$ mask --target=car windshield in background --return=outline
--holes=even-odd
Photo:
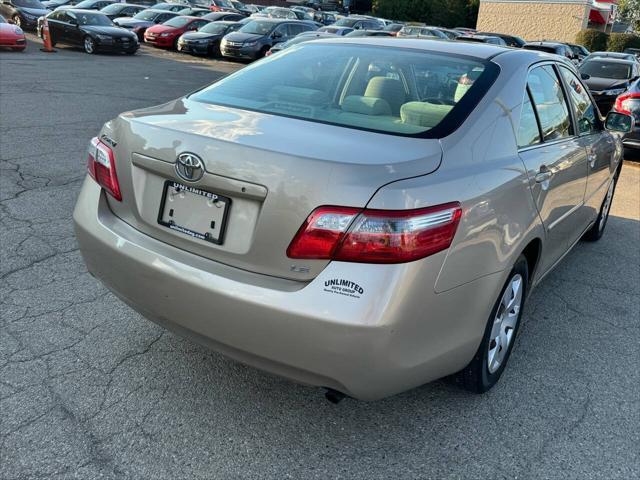
[[[13,0],[13,5],[17,7],[27,8],[40,9],[46,9],[46,8],[40,1],[36,0]]]
[[[132,18],[136,19],[141,20],[151,21],[155,19],[160,13],[161,12],[151,11],[142,11],[138,13]]]
[[[95,2],[92,0],[85,0],[81,2],[74,5],[74,8],[79,9],[91,8],[94,4]]]
[[[117,13],[124,8],[126,8],[126,4],[116,3],[108,5],[102,9],[101,10],[102,13],[108,14],[112,14]]]
[[[112,26],[113,22],[109,18],[103,14],[82,13],[76,12],[77,19],[79,25],[96,26]]]
[[[213,34],[221,34],[225,32],[229,26],[229,24],[225,24],[221,23],[211,22],[200,28],[198,32]]]
[[[522,48],[529,50],[541,51],[546,53],[557,54],[559,54],[558,53],[554,47],[545,46],[541,45],[526,45]]]
[[[210,3],[212,4],[219,7],[229,8],[233,8],[233,6],[229,1],[225,0],[214,0]]]
[[[164,22],[163,25],[178,28],[180,28],[184,26],[191,21],[191,18],[178,16],[170,19]]]
[[[264,35],[268,34],[277,24],[273,22],[265,21],[252,21],[238,30],[243,33]]]
[[[451,116],[457,118],[449,126],[466,117],[475,106],[495,77],[497,68],[487,68],[487,64],[457,56],[406,49],[363,46],[322,44],[307,42],[288,49],[255,67],[247,67],[189,97],[197,101],[347,127],[404,135],[421,135],[445,122]]]
[[[580,72],[591,76],[592,77],[615,79],[621,80],[630,78],[631,74],[631,65],[602,61],[589,61],[580,66]]]
[[[334,26],[347,27],[353,27],[357,22],[361,20],[362,19],[356,18],[355,19],[346,17],[347,18],[343,18],[338,21],[334,23]]]

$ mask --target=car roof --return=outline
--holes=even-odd
[[[487,60],[501,53],[512,50],[503,46],[484,43],[471,43],[450,41],[442,39],[435,40],[420,38],[415,38],[383,36],[384,37],[339,37],[335,39],[324,39],[317,41],[324,43],[337,43],[370,45],[385,47],[395,47],[452,54],[469,56],[481,59]]]
[[[637,65],[638,62],[633,60],[629,60],[621,58],[605,57],[596,57],[592,58],[589,58],[582,64],[595,61],[599,62],[603,62],[607,63],[616,64]]]

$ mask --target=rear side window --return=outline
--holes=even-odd
[[[572,126],[568,108],[560,82],[553,67],[549,65],[534,68],[530,73],[528,79],[528,85],[539,119],[544,141],[551,141],[561,139],[572,135]]]
[[[455,130],[477,104],[500,71],[495,64],[461,56],[412,49],[305,42],[292,47],[255,65],[239,71],[191,96],[193,100],[347,127],[404,135],[416,135],[436,138]]]
[[[576,118],[578,130],[580,134],[589,134],[599,130],[600,122],[594,105],[590,97],[585,88],[575,75],[571,71],[564,67],[560,67],[560,71],[568,88],[568,94],[571,100],[571,104]]]
[[[517,138],[518,148],[524,148],[540,143],[540,133],[536,116],[531,99],[528,91],[526,91],[523,104]]]

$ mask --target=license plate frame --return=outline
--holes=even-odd
[[[231,209],[232,199],[207,190],[191,186],[172,180],[166,180],[163,187],[158,215],[158,224],[189,237],[209,242],[218,245],[223,245],[230,209]],[[177,187],[189,194],[203,197],[209,199],[215,199],[215,202],[222,202],[224,205],[218,236],[214,237],[208,233],[201,233],[184,226],[179,225],[174,222],[168,222],[163,220],[165,211],[167,207],[168,192],[171,187]]]

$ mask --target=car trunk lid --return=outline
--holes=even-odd
[[[319,205],[364,207],[379,187],[395,180],[431,173],[438,168],[442,154],[439,140],[388,135],[201,103],[183,98],[157,107],[124,114],[105,125],[101,138],[114,149],[117,173],[123,197],[122,202],[108,198],[113,213],[137,229],[157,239],[198,255],[252,272],[306,281],[315,277],[327,264],[326,260],[295,261],[287,257],[286,249],[307,216]],[[176,227],[188,226],[187,230],[207,229],[215,224],[218,228],[211,236],[221,234],[222,209],[226,211],[226,228],[218,243],[193,236],[168,224],[170,220],[166,197],[189,196],[174,210]],[[197,182],[187,182],[179,177],[176,168],[177,157],[185,153],[201,159],[206,171]],[[201,196],[202,191],[220,195],[226,209],[216,204],[218,211],[202,205],[212,200]],[[175,184],[170,182],[178,182],[199,191],[193,196],[190,191],[175,192]],[[206,215],[205,224],[196,218],[189,218],[189,212],[199,212],[195,217]]]

